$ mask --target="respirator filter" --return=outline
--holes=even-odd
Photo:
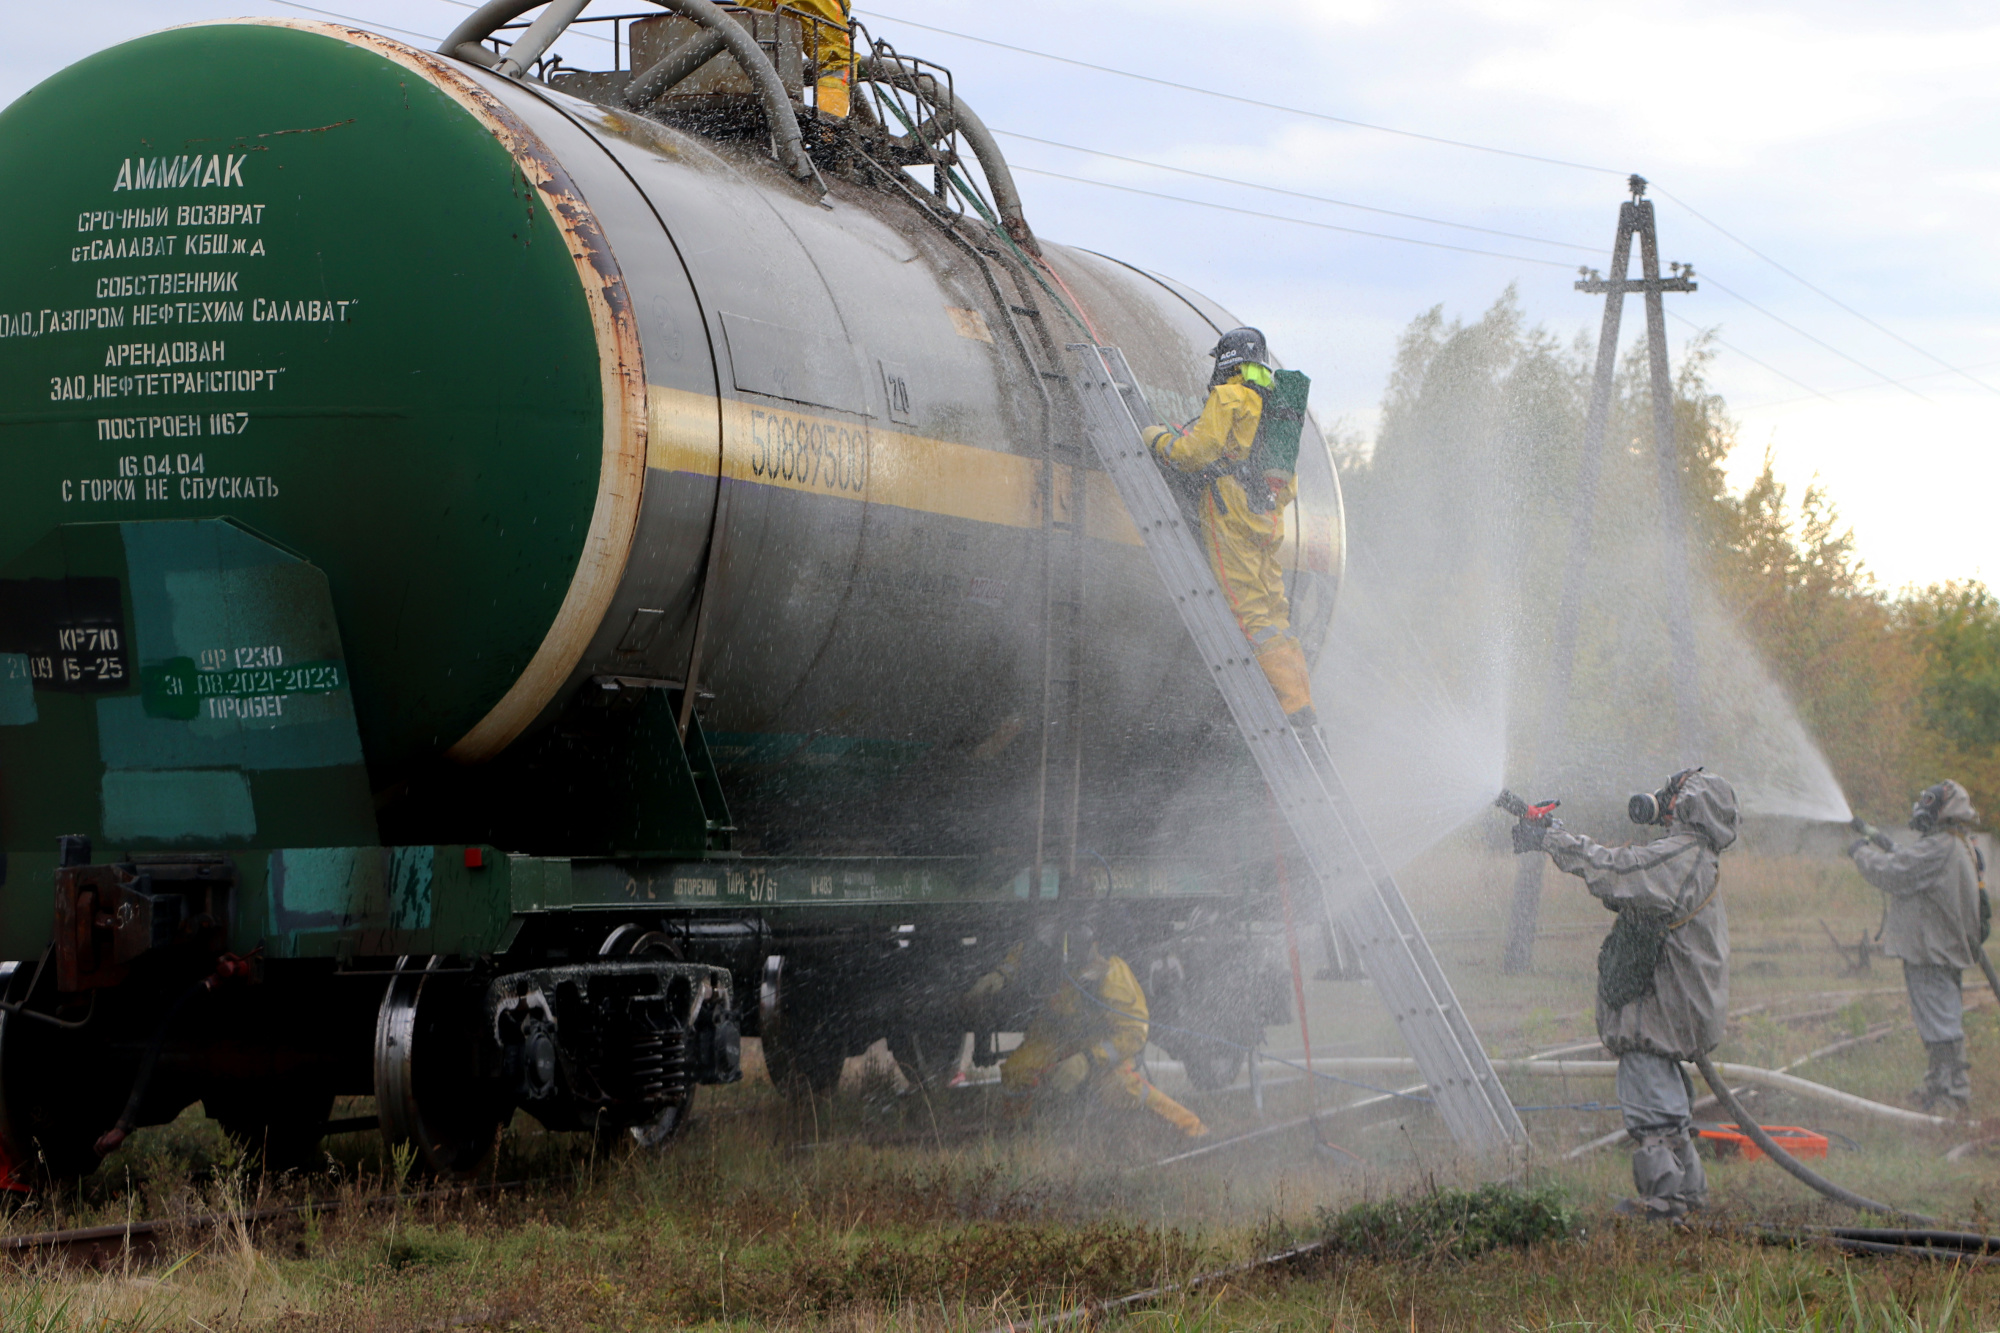
[[[1655,793],[1641,793],[1632,795],[1628,801],[1628,816],[1633,823],[1641,825],[1665,824],[1667,793],[1663,790]]]
[[[1689,779],[1703,770],[1698,767],[1675,773],[1661,789],[1653,793],[1642,793],[1631,796],[1628,801],[1628,816],[1634,824],[1663,826],[1669,823],[1675,800]]]

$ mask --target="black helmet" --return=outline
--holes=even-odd
[[[1244,364],[1251,363],[1269,366],[1269,355],[1265,337],[1260,330],[1249,327],[1241,327],[1224,334],[1210,354],[1216,359],[1214,376],[1219,382]]]

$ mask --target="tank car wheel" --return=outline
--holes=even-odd
[[[692,1116],[698,1088],[689,1086],[679,1104],[663,1111],[652,1120],[638,1125],[600,1128],[597,1135],[600,1150],[607,1155],[627,1145],[648,1151],[664,1149],[676,1138]]]
[[[906,1027],[890,1039],[890,1048],[906,1078],[914,1085],[926,1089],[944,1088],[959,1070],[966,1032],[962,1027],[947,1023]]]
[[[697,1087],[690,1085],[679,1103],[664,1110],[652,1120],[637,1125],[600,1128],[597,1135],[600,1149],[607,1154],[628,1144],[644,1151],[663,1149],[677,1136],[692,1116]],[[670,937],[663,932],[628,922],[614,929],[599,946],[599,957],[636,957],[655,956],[679,958],[681,954]]]
[[[47,1058],[45,1051],[21,1048],[38,1046],[32,1020],[0,1012],[0,1151],[14,1167],[16,1177],[37,1176],[59,1182],[77,1181],[93,1173],[100,1160],[94,1148],[95,1137],[117,1117],[115,1108],[103,1117],[101,1129],[90,1128],[99,1122],[54,1090],[60,1088],[62,1061]]]
[[[614,928],[598,947],[598,956],[608,958],[623,957],[662,956],[679,959],[680,951],[666,933],[637,923],[625,923]]]
[[[117,1119],[120,1094],[100,1077],[80,1087],[75,1071],[101,1063],[83,1053],[79,1036],[20,1014],[0,1011],[0,1151],[12,1165],[18,1184],[33,1178],[57,1182],[75,1181],[94,1173],[100,1160],[94,1146],[97,1137]],[[27,1001],[38,971],[34,966],[9,964],[0,991],[11,1004]]]
[[[785,1038],[775,1042],[767,1036],[764,1040],[765,1063],[772,1083],[788,1096],[830,1097],[837,1091],[847,1058],[841,1046],[822,1042],[809,1042],[794,1046]]]
[[[417,1171],[447,1179],[473,1178],[490,1161],[510,1112],[507,1104],[474,1067],[479,994],[427,971],[399,973],[390,983],[379,1009],[374,1052],[374,1077],[378,1116],[386,1144],[411,1147]]]
[[[1233,1046],[1209,1042],[1190,1043],[1185,1047],[1181,1058],[1188,1077],[1193,1086],[1202,1091],[1217,1091],[1233,1085],[1243,1070],[1246,1059],[1245,1052]]]
[[[775,954],[767,958],[759,996],[759,1034],[767,1071],[772,1084],[789,1097],[828,1097],[837,1091],[847,1057],[845,1040],[827,1022],[812,1023],[803,1015],[824,1008],[799,994],[796,979],[787,982],[784,957]]]

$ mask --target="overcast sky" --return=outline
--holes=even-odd
[[[1536,240],[1515,239],[1230,186],[1011,136],[1003,141],[1017,167],[1506,256],[1468,254],[1231,213],[1023,171],[1020,183],[1036,231],[1180,277],[1266,329],[1286,362],[1311,372],[1321,419],[1372,431],[1397,331],[1432,304],[1474,318],[1512,281],[1530,317],[1567,338],[1597,321],[1598,303],[1571,290],[1577,262],[1604,267],[1626,172],[1644,173],[1658,190],[1663,257],[1694,262],[1703,290],[1669,299],[1676,364],[1692,325],[1717,328],[1726,344],[1713,375],[1743,429],[1732,477],[1747,481],[1768,448],[1795,494],[1816,475],[1856,530],[1862,554],[1887,585],[2000,575],[1992,493],[2000,472],[2000,260],[1992,243],[1999,168],[2000,10],[1973,4],[1880,5],[1849,0],[1623,5],[1594,0],[1269,0],[1262,4],[921,0],[869,0],[857,13],[877,36],[951,67],[960,94],[997,130]],[[303,6],[221,0],[71,0],[60,6],[17,6],[0,60],[0,103],[91,51],[170,23],[248,13],[301,14]],[[450,0],[325,0],[317,9],[439,37],[470,8]],[[1395,134],[1203,96],[1198,87],[1410,133]],[[1165,87],[1009,51],[995,41],[1167,80]],[[600,44],[573,39],[562,48],[572,66],[603,67]],[[1447,146],[1413,135],[1468,141],[1526,157]],[[1627,338],[1644,328],[1637,302],[1627,305]]]

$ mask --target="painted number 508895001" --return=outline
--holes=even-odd
[[[804,419],[785,413],[753,408],[750,413],[750,471],[754,477],[779,480],[838,491],[866,492],[868,470],[868,440],[861,429]]]

